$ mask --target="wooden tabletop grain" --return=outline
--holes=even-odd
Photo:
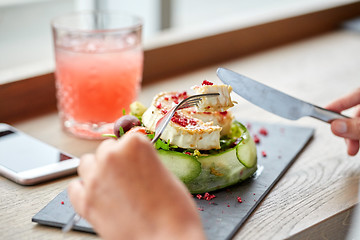
[[[282,239],[311,234],[309,230],[338,216],[346,216],[348,224],[354,223],[347,212],[359,201],[360,154],[354,157],[347,156],[344,140],[332,135],[328,124],[309,118],[292,121],[280,118],[249,103],[234,94],[232,98],[239,103],[233,110],[236,117],[250,121],[274,122],[315,128],[314,138],[246,222],[236,235],[235,239]],[[289,94],[320,106],[324,106],[331,101],[352,91],[360,86],[360,34],[342,30],[323,35],[242,58],[223,63],[220,67],[225,67],[241,73]],[[0,239],[96,239],[96,235],[79,232],[71,232],[64,236],[59,229],[42,226],[31,222],[32,217],[67,186],[68,182],[77,176],[72,176],[35,186],[27,187],[18,185],[0,176]],[[77,156],[94,151],[99,141],[80,140],[63,132],[56,112],[52,112],[14,123],[15,127],[39,139]],[[186,89],[206,79],[220,84],[216,76],[216,70],[220,65],[208,67],[157,82],[142,89],[139,99],[147,106],[154,95],[160,91]],[[322,229],[322,235],[330,239],[328,228]],[[344,113],[351,116],[351,110]],[[344,221],[340,221],[335,226],[341,225]]]

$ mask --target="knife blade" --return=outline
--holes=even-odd
[[[286,94],[240,74],[224,68],[217,68],[217,74],[221,81],[228,85],[232,86],[233,91],[248,101],[270,112],[287,119],[296,120],[305,116],[309,116],[328,123],[336,119],[349,117],[343,115],[320,107],[301,100]]]

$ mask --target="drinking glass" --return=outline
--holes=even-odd
[[[58,107],[59,114],[64,130],[78,137],[92,139],[100,139],[104,133],[112,133],[113,124],[116,119],[122,116],[124,111],[129,113],[129,106],[136,98],[141,86],[143,67],[143,52],[141,43],[142,21],[138,17],[123,13],[111,12],[76,12],[61,16],[54,19],[51,24],[53,33],[56,67],[55,71]]]

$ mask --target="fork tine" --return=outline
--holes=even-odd
[[[197,97],[196,98],[192,98],[188,100],[186,99],[185,98],[184,103],[197,102],[201,100],[203,98]]]
[[[196,105],[203,99],[201,98],[194,98],[192,99],[182,103],[178,108],[179,109],[181,109]]]
[[[192,103],[188,103],[183,105],[178,108],[178,110],[191,107],[197,105],[198,102],[194,102]]]
[[[180,106],[178,109],[182,109],[190,107],[198,104],[198,102],[190,102],[192,103],[187,103]]]

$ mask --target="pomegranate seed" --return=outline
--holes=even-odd
[[[263,157],[266,157],[267,155],[268,154],[264,151],[261,152],[261,153]]]
[[[202,85],[213,85],[213,83],[209,81],[205,80],[202,82]]]
[[[262,127],[259,131],[260,134],[266,136],[268,135],[268,133],[267,129],[263,128]]]
[[[260,143],[260,138],[255,134],[253,137],[253,139],[256,144]]]
[[[214,194],[205,193],[203,198],[208,201],[209,201],[216,197]]]

